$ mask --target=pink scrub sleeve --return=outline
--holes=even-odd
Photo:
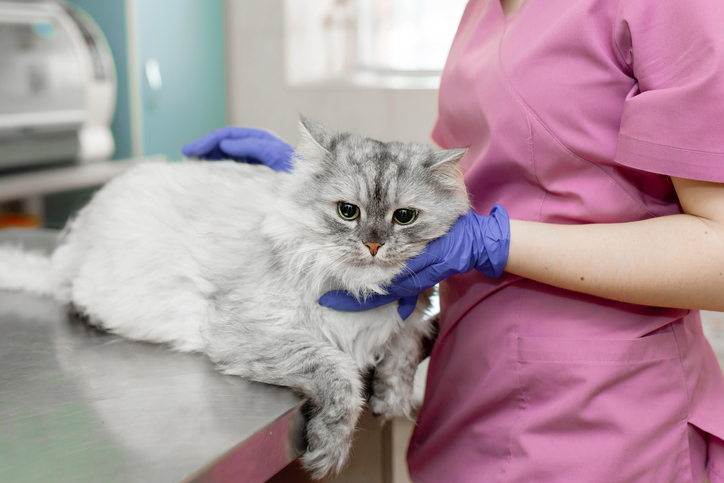
[[[615,160],[622,165],[642,170],[671,176],[715,182],[724,182],[724,3],[720,0],[698,0],[691,2],[676,0],[656,0],[644,1],[622,0],[619,6],[615,31],[615,42],[624,61],[631,69],[633,76],[638,82],[625,101]]]

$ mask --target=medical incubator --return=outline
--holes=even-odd
[[[105,37],[90,16],[60,1],[0,1],[0,170],[64,163],[81,163],[111,158],[115,148],[110,128],[116,101],[116,75],[112,54]]]

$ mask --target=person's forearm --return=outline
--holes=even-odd
[[[618,224],[558,225],[511,220],[511,237],[509,257],[506,268],[508,272],[555,286],[624,302],[654,306],[724,311],[724,229],[715,223],[691,215],[674,215],[642,221]]]

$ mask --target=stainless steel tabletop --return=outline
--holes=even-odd
[[[264,481],[300,454],[302,431],[301,400],[286,388],[246,382],[238,377],[220,375],[202,355],[175,353],[159,345],[131,342],[93,329],[68,315],[65,309],[53,301],[24,294],[0,291],[0,482],[93,482]],[[28,232],[0,231],[0,243],[13,239],[31,246],[49,249],[54,245],[54,232],[39,230]]]

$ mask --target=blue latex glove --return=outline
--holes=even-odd
[[[189,143],[182,147],[181,153],[185,156],[212,160],[227,159],[254,164],[263,164],[277,171],[291,172],[293,165],[291,159],[294,150],[291,146],[267,131],[251,128],[228,126],[211,132],[203,137]]]
[[[386,295],[376,295],[361,301],[345,291],[333,291],[325,293],[320,299],[319,303],[326,307],[344,311],[360,311],[375,308],[399,300],[398,312],[404,321],[413,311],[419,294],[442,281],[456,274],[466,273],[474,269],[493,277],[499,277],[506,266],[510,239],[510,227],[508,215],[503,206],[495,205],[489,216],[482,216],[469,211],[455,222],[447,234],[430,242],[421,254],[409,260],[404,271],[393,280]]]

